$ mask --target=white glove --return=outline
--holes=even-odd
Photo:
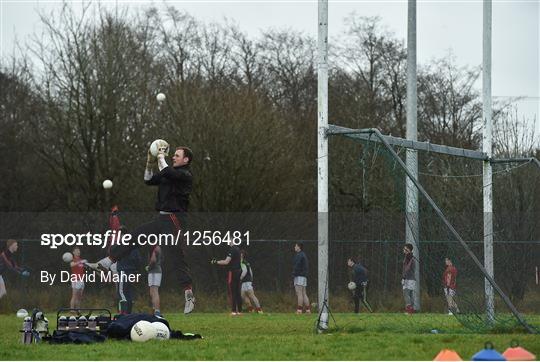
[[[165,168],[169,166],[165,160],[165,154],[163,153],[159,153],[157,157],[158,161],[158,165],[159,171],[163,170]]]
[[[149,149],[147,156],[146,166],[146,170],[147,170],[151,171],[156,163],[156,157],[154,157],[150,151]]]
[[[153,176],[153,171],[151,170],[146,169],[144,175],[144,181],[150,181]]]

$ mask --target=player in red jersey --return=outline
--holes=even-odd
[[[70,303],[70,308],[75,309],[80,308],[81,303],[84,289],[85,285],[82,279],[84,272],[84,264],[88,261],[81,258],[81,253],[79,248],[75,247],[72,252],[73,254],[73,259],[70,263],[71,268],[72,288],[72,295]]]
[[[448,314],[452,315],[455,313],[459,313],[459,309],[455,300],[456,296],[456,288],[457,268],[453,264],[451,259],[448,256],[445,260],[446,269],[443,274],[443,283],[444,291],[448,307]]]

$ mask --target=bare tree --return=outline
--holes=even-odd
[[[481,103],[478,90],[475,86],[480,73],[478,68],[457,67],[451,56],[437,61],[423,70],[418,79],[418,109],[419,133],[421,137],[435,143],[443,144],[472,149],[479,148],[479,135],[477,131],[481,125],[482,113]]]
[[[182,82],[199,77],[201,69],[197,58],[196,51],[202,42],[200,25],[193,17],[186,13],[182,13],[173,7],[167,7],[166,16],[162,19],[154,13],[154,21],[159,30],[163,52],[161,56],[169,66],[165,68],[169,71],[168,78],[170,82]]]
[[[540,171],[534,164],[526,163],[494,165],[494,207],[496,240],[506,242],[498,246],[497,261],[498,271],[507,277],[503,279],[504,286],[514,300],[523,300],[527,291],[528,277],[534,268],[535,262],[534,247],[532,243],[537,240],[538,236],[537,222],[540,209],[538,194],[540,193]],[[523,117],[519,118],[517,108],[511,107],[502,113],[494,127],[494,154],[500,158],[522,158],[534,156],[539,142],[534,133],[536,119],[530,120]]]
[[[296,126],[300,123],[303,131],[307,131],[306,124],[302,124],[304,120],[312,120],[311,116],[316,114],[316,97],[317,93],[314,57],[315,51],[314,40],[300,33],[281,31],[270,31],[263,34],[263,38],[259,44],[261,50],[263,66],[266,70],[265,85],[270,97],[281,111],[284,119],[290,120],[292,126]]]
[[[538,136],[535,133],[536,118],[530,120],[524,117],[520,118],[517,107],[511,106],[503,111],[494,126],[494,153],[497,157],[502,158],[533,157],[539,144]]]
[[[119,187],[113,189],[113,197],[128,198],[126,190],[134,187],[132,167],[143,163],[145,140],[152,131],[150,120],[154,118],[154,107],[151,101],[158,82],[153,72],[152,37],[151,31],[144,23],[137,29],[131,29],[125,17],[119,17],[98,9],[96,24],[89,15],[90,7],[84,10],[82,16],[78,16],[66,5],[57,18],[41,15],[47,32],[47,39],[35,42],[32,50],[39,60],[42,73],[36,73],[34,86],[46,103],[45,113],[41,119],[33,124],[33,136],[38,147],[38,154],[57,174],[56,182],[64,191],[68,209],[92,210],[102,209],[108,201],[100,183],[107,178],[113,179]],[[133,154],[141,155],[134,159]]]
[[[51,181],[51,175],[45,164],[34,157],[35,150],[38,145],[28,136],[32,131],[31,125],[42,116],[44,109],[44,102],[33,89],[26,59],[12,59],[9,65],[2,66],[0,73],[0,127],[1,131],[0,144],[0,151],[4,156],[0,162],[0,166],[2,182],[0,186],[0,211],[32,211],[45,210],[54,207],[57,201],[54,195],[54,185]]]

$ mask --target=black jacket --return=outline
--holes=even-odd
[[[155,185],[159,186],[156,204],[156,211],[177,212],[187,212],[189,204],[189,196],[192,190],[192,174],[187,165],[178,167],[174,168],[170,166],[166,167],[157,174],[153,175],[151,179],[144,182],[148,185]]]
[[[306,277],[308,276],[308,261],[307,257],[303,251],[301,251],[295,254],[293,261],[294,264],[293,269],[293,276],[295,277],[299,276]]]
[[[240,264],[243,264],[246,269],[246,273],[242,280],[240,281],[245,282],[253,282],[253,275],[252,270],[250,264],[247,260],[245,260]]]
[[[117,262],[117,270],[129,273],[134,273],[142,268],[143,260],[139,251],[139,249],[133,249],[131,252]]]
[[[23,268],[20,268],[15,261],[13,257],[13,254],[8,250],[6,250],[0,254],[0,275],[6,274],[7,271],[12,272],[16,274],[20,274],[23,270]]]
[[[367,269],[362,265],[360,263],[356,263],[353,267],[353,280],[357,285],[358,286],[362,284],[363,283],[368,281],[367,273]]]
[[[237,270],[241,270],[241,260],[240,249],[236,246],[231,246],[227,255],[227,256],[231,258],[231,259],[228,265],[228,270],[232,271]]]

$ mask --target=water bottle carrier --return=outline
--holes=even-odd
[[[62,308],[57,311],[56,322],[56,333],[61,333],[65,331],[76,331],[80,333],[86,333],[93,332],[101,334],[106,331],[112,320],[112,315],[109,309],[101,308]],[[75,327],[69,326],[69,322],[66,320],[66,324],[61,325],[60,320],[65,314],[69,314],[65,317],[69,318],[74,316],[76,319]]]

